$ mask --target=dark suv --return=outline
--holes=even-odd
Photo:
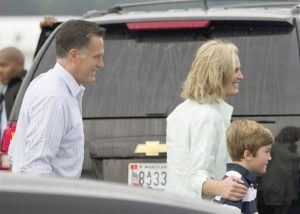
[[[127,183],[134,186],[142,186],[162,189],[167,181],[165,136],[166,132],[166,117],[182,100],[180,96],[181,86],[188,72],[196,51],[206,40],[219,39],[231,41],[239,47],[239,53],[244,79],[240,86],[240,93],[229,101],[234,107],[233,119],[253,119],[268,126],[276,137],[283,128],[293,126],[300,127],[300,81],[299,26],[300,2],[276,2],[249,4],[209,6],[208,1],[199,1],[199,8],[169,10],[165,11],[150,11],[149,3],[142,3],[116,6],[106,11],[94,11],[86,14],[85,18],[106,28],[104,67],[97,75],[97,82],[87,86],[83,102],[83,116],[85,136],[85,158],[83,175],[94,175],[96,178],[114,182]],[[11,124],[7,129],[13,132],[25,91],[32,79],[51,68],[55,62],[54,38],[57,30],[54,30],[37,54],[30,70],[22,86],[9,119]],[[123,8],[148,5],[147,11],[123,11]],[[293,190],[298,194],[300,185],[294,185]],[[10,138],[12,132],[6,131],[6,137]],[[2,145],[5,152],[7,145]]]

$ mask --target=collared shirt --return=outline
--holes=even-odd
[[[81,110],[84,87],[78,84],[70,73],[57,63],[54,68],[47,72],[38,76],[29,86],[25,94],[18,119],[16,132],[9,150],[9,158],[12,163],[12,171],[17,172],[33,174],[59,176],[76,178],[81,175],[84,153],[84,138],[82,117]]]
[[[167,140],[168,153],[167,157],[168,173],[168,180],[166,190],[181,195],[202,198],[202,188],[203,184],[207,179],[220,180],[226,172],[226,162],[231,162],[226,145],[226,131],[230,123],[231,116],[234,108],[223,101],[212,104],[200,104],[188,99],[179,105],[167,118]]]
[[[247,192],[245,196],[242,200],[238,201],[232,201],[225,199],[220,196],[216,196],[214,201],[218,203],[222,204],[225,206],[229,206],[236,212],[234,213],[253,214],[258,214],[256,202],[257,188],[256,180],[249,170],[238,164],[232,163],[228,163],[227,166],[227,171],[223,179],[224,179],[230,176],[234,176],[240,178],[244,181],[244,183],[248,188]]]
[[[1,109],[2,107],[1,112],[1,125],[0,123],[1,131],[1,140],[3,135],[5,129],[6,129],[7,124],[7,120],[5,104],[4,96],[7,90],[7,86],[8,87],[6,84],[5,87],[4,85],[1,93],[2,95],[0,96],[3,96],[1,106],[2,104]]]

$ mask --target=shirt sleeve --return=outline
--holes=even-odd
[[[241,213],[243,205],[243,201],[242,200],[238,201],[232,201],[219,197],[221,196],[216,196],[214,200],[214,202],[221,204],[224,206],[228,207],[232,209],[233,213]]]
[[[211,113],[195,119],[191,124],[190,131],[191,140],[190,138],[191,146],[191,176],[192,188],[194,192],[195,192],[203,198],[202,194],[202,190],[203,184],[207,179],[211,179],[211,171],[214,170],[216,153],[220,144],[222,140],[220,135],[221,129],[220,127],[222,122],[215,114]]]
[[[34,103],[31,108],[29,112],[29,125],[26,130],[25,135],[25,154],[23,166],[20,170],[21,172],[35,174],[51,174],[52,170],[51,163],[53,159],[56,155],[60,145],[61,139],[62,139],[65,127],[65,117],[63,107],[63,103],[61,98],[52,96],[38,99],[38,103]]]

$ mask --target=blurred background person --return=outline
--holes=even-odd
[[[259,213],[269,214],[283,214],[288,213],[292,202],[298,200],[297,184],[298,180],[298,165],[299,159],[297,155],[297,147],[296,143],[300,138],[300,127],[284,127],[275,139],[275,142],[271,150],[271,154],[272,160],[269,162],[266,173],[261,178],[259,188],[262,199],[260,204]]]
[[[55,28],[59,25],[59,23],[56,18],[49,16],[45,16],[40,22],[40,27],[41,31],[39,39],[37,43],[37,46],[34,54],[34,58],[37,55],[38,51],[39,51],[46,40],[50,35]]]
[[[26,72],[24,68],[24,56],[22,52],[18,48],[14,47],[6,47],[0,51],[0,81],[2,85],[2,89],[0,95],[0,112],[1,118],[0,116],[1,124],[0,122],[1,132],[1,139],[3,135],[3,132],[6,127],[7,120],[10,114],[14,102],[20,87],[24,76],[25,76]]]

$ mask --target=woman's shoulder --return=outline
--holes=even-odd
[[[214,106],[213,104],[203,103],[204,104],[188,99],[178,105],[169,116],[170,117],[186,117],[184,118],[192,117],[194,121],[195,120],[200,120],[198,119],[204,120],[208,119],[212,120],[216,119],[217,120],[221,119],[219,114],[217,110]]]

